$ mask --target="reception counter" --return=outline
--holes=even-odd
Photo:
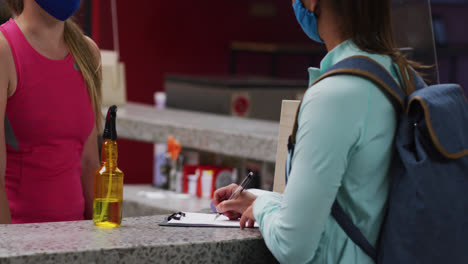
[[[0,263],[15,264],[29,263],[33,264],[50,263],[94,263],[99,264],[132,263],[276,263],[275,259],[266,247],[258,229],[251,229],[241,230],[237,228],[201,228],[163,227],[158,225],[169,214],[177,211],[196,212],[210,212],[210,200],[171,192],[153,188],[148,185],[124,185],[123,216],[122,226],[118,228],[103,228],[94,226],[93,221],[83,221],[48,223],[15,225],[0,225]]]
[[[77,263],[97,263],[101,264],[130,263],[275,263],[274,258],[266,247],[258,229],[241,230],[236,228],[200,228],[162,227],[158,225],[167,216],[153,216],[124,218],[121,227],[112,229],[95,227],[91,221],[83,221],[14,225],[0,225],[0,263],[20,264],[25,263],[64,263],[68,264]]]

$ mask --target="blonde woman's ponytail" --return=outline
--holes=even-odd
[[[71,52],[77,65],[81,72],[87,87],[88,93],[94,109],[95,117],[95,123],[99,132],[101,129],[102,123],[101,116],[102,118],[101,109],[101,86],[102,82],[101,75],[101,62],[99,57],[93,52],[89,42],[86,38],[77,24],[70,19],[68,19],[65,23],[64,35],[65,41]]]

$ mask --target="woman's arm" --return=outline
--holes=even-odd
[[[282,263],[305,263],[313,260],[327,220],[330,216],[330,211],[348,164],[348,159],[359,140],[366,114],[370,89],[366,82],[360,83],[354,87],[356,77],[344,76],[330,78],[321,82],[308,91],[302,104],[292,169],[285,192],[282,196],[274,193],[261,196],[255,202],[253,206],[253,214],[260,226],[265,242],[275,257]]]
[[[95,124],[93,130],[89,136],[85,144],[82,156],[81,163],[82,167],[81,176],[81,180],[83,189],[83,193],[85,200],[85,219],[92,219],[93,213],[93,198],[94,176],[94,172],[100,167],[97,140],[98,131]],[[90,37],[85,37],[93,54],[95,59],[97,60],[100,65],[101,60],[100,51],[98,47],[94,41]],[[102,73],[100,68],[98,73],[101,79]],[[101,111],[101,109],[95,109],[95,111]]]
[[[8,95],[9,77],[9,57],[11,56],[9,48],[3,35],[0,32],[0,118],[0,185],[0,224],[11,224],[11,216],[8,202],[6,194],[5,183],[6,159],[6,148],[4,128],[4,122],[6,107],[6,103]]]
[[[88,138],[85,144],[82,156],[81,163],[82,168],[81,173],[81,181],[83,190],[83,194],[85,199],[85,219],[92,219],[93,213],[93,195],[94,177],[94,173],[99,167],[99,158],[97,140],[97,130],[95,126],[92,132]]]

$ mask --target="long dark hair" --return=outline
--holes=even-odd
[[[334,9],[335,13],[342,18],[342,28],[346,38],[350,39],[362,50],[371,53],[389,55],[398,66],[408,94],[415,90],[411,74],[406,74],[413,69],[427,68],[420,64],[409,60],[399,51],[394,37],[391,18],[392,0],[321,0],[324,1],[329,1],[330,7]]]

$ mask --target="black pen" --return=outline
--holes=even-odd
[[[241,193],[250,182],[252,179],[254,175],[253,172],[249,172],[248,174],[241,183],[232,194],[226,201],[232,200],[236,195]],[[217,213],[216,217],[215,217],[214,221],[216,221],[216,219],[223,213]]]

